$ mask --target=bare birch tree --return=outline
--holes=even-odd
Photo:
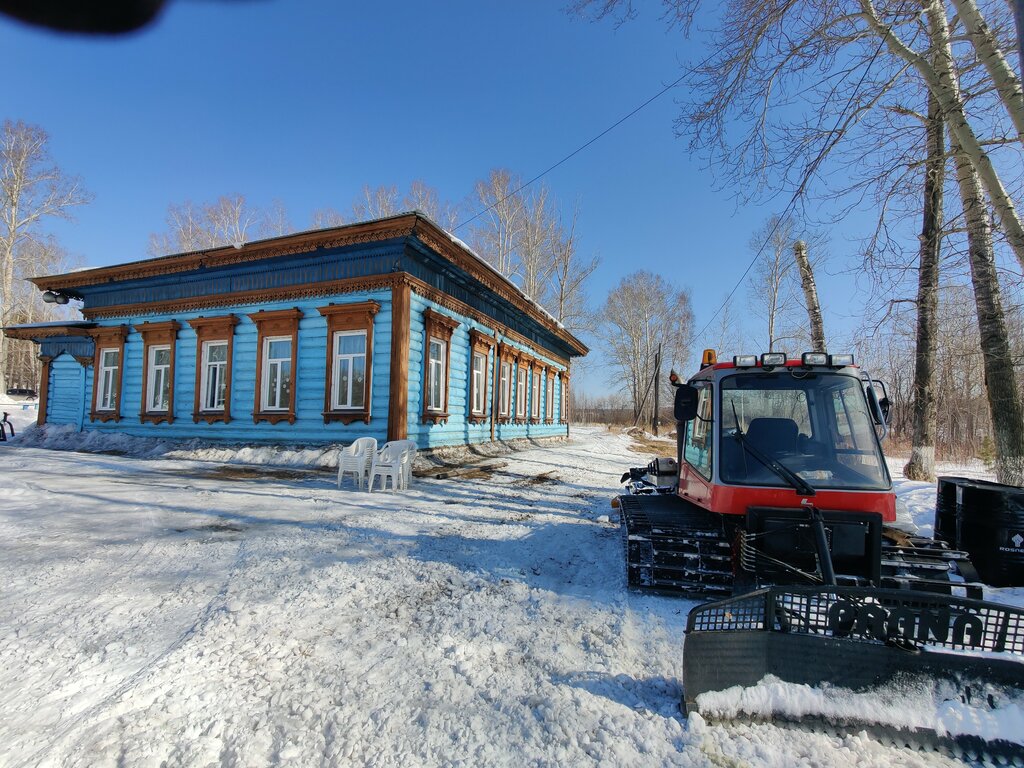
[[[355,202],[352,207],[354,221],[370,220],[392,216],[401,212],[400,197],[397,187],[393,185],[389,186],[379,186],[375,188],[365,185],[362,191],[362,197]]]
[[[577,225],[579,217],[579,208],[577,204],[567,224],[559,222],[555,227],[549,242],[550,258],[552,267],[549,279],[550,286],[547,292],[551,299],[546,306],[562,324],[574,332],[593,330],[596,320],[588,306],[586,286],[588,280],[601,262],[595,255],[588,260],[578,253]]]
[[[239,245],[252,240],[284,234],[293,231],[283,204],[275,200],[267,210],[250,204],[243,194],[223,195],[212,202],[199,204],[189,201],[168,206],[165,231],[151,234],[148,249],[149,254],[154,256],[208,249],[232,244]]]
[[[774,351],[780,341],[794,338],[789,329],[795,294],[795,276],[794,263],[790,257],[795,229],[792,220],[774,215],[751,237],[750,248],[758,252],[768,242],[751,275],[749,295],[752,308],[766,322],[767,338],[767,351]]]
[[[487,211],[472,229],[471,235],[476,249],[497,271],[506,276],[512,276],[515,268],[515,251],[525,225],[526,211],[526,200],[518,191],[521,185],[519,177],[504,169],[493,169],[486,179],[478,181],[476,185],[477,203]]]
[[[599,331],[612,367],[612,382],[622,385],[629,395],[635,418],[647,418],[651,413],[652,399],[641,409],[644,394],[653,379],[655,354],[659,344],[663,345],[662,369],[663,380],[667,382],[667,373],[673,365],[679,367],[687,360],[693,329],[693,318],[689,293],[676,288],[660,276],[641,271],[628,275],[609,293],[602,312],[602,325]]]
[[[515,245],[515,264],[513,275],[525,293],[539,303],[545,303],[545,294],[553,265],[550,258],[552,237],[556,226],[548,199],[548,189],[542,183],[532,194],[525,198],[521,227]]]
[[[436,189],[430,186],[421,180],[414,180],[411,184],[408,192],[403,201],[403,208],[408,211],[418,210],[424,214],[447,231],[452,232],[458,227],[461,217],[461,207],[448,201],[442,201]]]
[[[9,324],[13,301],[13,287],[19,260],[31,261],[33,252],[29,246],[42,240],[45,223],[53,219],[71,220],[73,207],[88,203],[92,196],[82,188],[80,179],[66,174],[52,162],[47,144],[48,136],[42,128],[19,121],[6,120],[0,138],[0,217],[0,326]],[[6,368],[5,337],[0,333],[0,393],[8,388],[3,374]]]
[[[798,269],[809,322],[812,350],[822,352],[827,350],[822,313],[820,305],[811,261],[808,255],[808,246],[805,240],[797,240],[793,246],[794,256]]]

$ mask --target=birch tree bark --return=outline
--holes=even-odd
[[[969,259],[980,333],[987,394],[996,453],[996,472],[999,482],[1014,485],[1024,485],[1024,409],[1019,396],[996,268],[991,229],[979,178],[969,159],[960,154],[952,140],[957,177],[967,230]]]
[[[936,425],[935,361],[937,349],[937,328],[939,268],[943,214],[943,189],[945,174],[944,128],[937,100],[930,94],[927,121],[925,126],[927,137],[927,157],[923,189],[924,201],[919,255],[915,360],[912,415],[913,423],[911,457],[903,469],[908,480],[933,481],[934,475]]]
[[[825,352],[827,348],[824,331],[822,314],[818,297],[812,268],[808,255],[806,241],[799,240],[794,243],[794,256],[798,266],[810,325],[812,347],[813,351]]]

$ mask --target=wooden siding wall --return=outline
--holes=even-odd
[[[410,387],[409,410],[409,438],[416,440],[421,448],[484,442],[490,441],[490,418],[494,402],[493,389],[496,349],[491,352],[488,368],[488,395],[486,405],[487,420],[479,424],[469,423],[470,341],[469,331],[474,328],[493,336],[493,331],[485,325],[446,309],[414,293],[411,304],[411,328],[409,374]],[[425,331],[423,313],[428,308],[458,320],[460,324],[452,335],[449,380],[449,419],[443,424],[423,423],[423,414],[425,347]],[[550,424],[496,424],[495,439],[508,440],[521,438],[567,436],[567,425],[557,422]],[[534,350],[528,350],[522,345],[507,339],[499,338],[505,344],[526,351],[556,371],[564,371],[564,367]],[[560,379],[555,388],[556,407],[555,414],[557,420],[561,383]],[[546,395],[546,387],[542,387],[541,419],[545,413],[543,399]]]
[[[84,368],[71,354],[63,353],[51,360],[50,367],[49,386],[47,406],[47,423],[78,425],[83,411],[83,403],[89,403],[88,399],[83,400],[83,370],[87,381],[91,377],[92,367]],[[91,392],[91,387],[86,385],[86,399]]]
[[[361,436],[370,436],[382,441],[386,438],[389,395],[389,370],[391,326],[390,289],[349,293],[342,296],[290,300],[281,302],[132,318],[119,318],[101,321],[101,325],[130,324],[133,328],[126,341],[120,423],[84,421],[86,429],[151,437],[194,438],[250,443],[302,443],[347,442]],[[317,312],[317,307],[376,299],[382,308],[374,317],[372,365],[371,422],[346,425],[336,422],[325,424],[323,418],[327,335],[325,318]],[[252,415],[256,386],[257,327],[247,315],[262,309],[269,311],[295,307],[303,311],[298,332],[297,367],[293,380],[296,385],[296,423],[253,424]],[[185,321],[201,316],[211,317],[230,313],[239,318],[234,337],[230,413],[230,423],[193,423],[196,353],[196,333]],[[177,340],[173,423],[157,425],[139,422],[142,394],[143,340],[133,327],[144,319],[153,322],[175,319],[182,324]],[[89,368],[87,399],[92,397],[93,371]]]

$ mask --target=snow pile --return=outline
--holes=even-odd
[[[925,731],[944,736],[977,736],[990,741],[1003,740],[1024,745],[1024,691],[986,690],[983,685],[974,686],[984,694],[972,697],[972,703],[967,703],[953,684],[943,681],[918,679],[901,683],[893,682],[870,692],[858,692],[825,684],[820,687],[788,683],[768,674],[756,686],[746,687],[736,686],[722,691],[708,692],[697,697],[698,708],[703,715],[721,718],[751,717],[769,719],[774,716],[797,720],[808,717],[819,717],[838,724],[875,724],[911,731]]]

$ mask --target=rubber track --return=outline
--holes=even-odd
[[[731,546],[722,529],[720,517],[672,495],[625,495],[620,497],[621,528],[627,571],[627,584],[631,589],[663,594],[683,595],[690,597],[727,596],[732,594],[733,580]]]

